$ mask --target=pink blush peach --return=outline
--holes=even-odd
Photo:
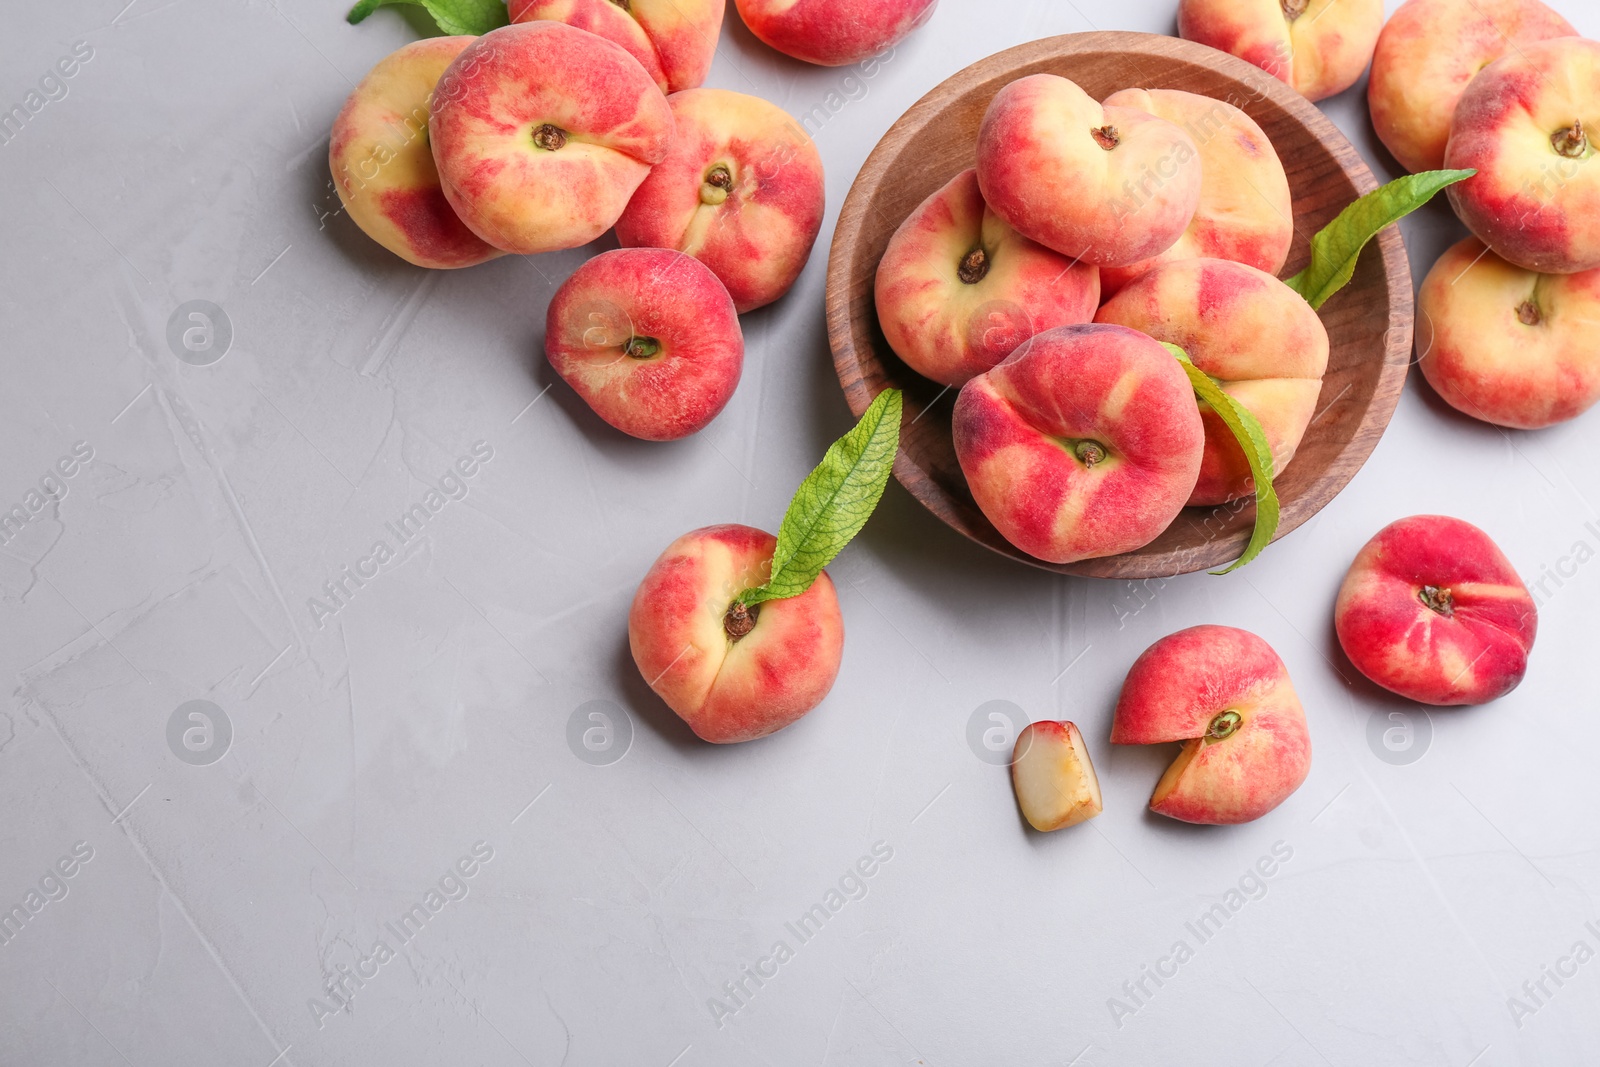
[[[658,249],[619,249],[587,260],[558,290],[547,308],[545,351],[552,366],[606,422],[628,434],[647,440],[674,440],[699,431],[720,413],[734,392],[741,375],[744,345],[737,314],[724,286],[701,263],[682,253]]]
[[[1384,528],[1358,553],[1340,589],[1335,608],[1335,627],[1342,648],[1358,670],[1372,681],[1400,695],[1431,705],[1482,704],[1502,696],[1521,683],[1537,630],[1537,610],[1532,597],[1503,553],[1482,529],[1448,516],[1423,515],[1402,519]]]
[[[630,650],[644,680],[700,738],[716,743],[733,743],[764,737],[797,721],[824,700],[838,673],[843,651],[844,628],[833,584],[824,571],[803,595],[761,603],[754,627],[738,639],[730,636],[725,620],[732,601],[743,590],[762,584],[768,576],[777,539],[764,531],[741,525],[720,525],[692,531],[668,547],[641,582],[630,609],[628,627]]]

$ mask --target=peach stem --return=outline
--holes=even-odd
[[[1538,325],[1542,320],[1542,315],[1538,306],[1532,299],[1523,302],[1517,309],[1518,320],[1523,324],[1530,326]]]
[[[630,338],[623,348],[624,354],[629,358],[640,360],[652,358],[660,352],[660,342],[654,338],[634,336]]]
[[[1309,6],[1309,0],[1281,0],[1281,7],[1285,18],[1290,21],[1294,21],[1303,15]]]
[[[1100,147],[1108,151],[1115,149],[1120,143],[1120,136],[1114,126],[1108,125],[1098,128],[1092,128],[1090,133]]]
[[[989,264],[986,253],[981,246],[970,251],[962,260],[958,268],[958,277],[965,284],[974,284],[982,280],[988,272]]]
[[[1431,610],[1443,617],[1448,618],[1453,617],[1453,595],[1449,589],[1432,585],[1424,585],[1419,591],[1418,596],[1420,601]]]
[[[1222,740],[1232,735],[1239,727],[1242,721],[1241,713],[1230,709],[1218,714],[1209,724],[1204,738],[1209,742]]]
[[[1576,159],[1581,158],[1586,154],[1588,147],[1588,140],[1581,120],[1575,120],[1571,126],[1556,131],[1550,139],[1556,153],[1566,158]]]
[[[567,142],[567,136],[565,131],[549,123],[544,123],[535,128],[532,133],[532,138],[535,144],[540,148],[551,151],[560,150]]]
[[[760,604],[746,606],[742,601],[734,601],[725,612],[723,625],[725,632],[730,639],[736,641],[750,633],[757,623],[760,611]]]

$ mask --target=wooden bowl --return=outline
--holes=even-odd
[[[1379,184],[1352,145],[1318,109],[1289,87],[1244,61],[1202,45],[1164,36],[1125,32],[1091,32],[1043,39],[995,54],[961,71],[929,92],[891,127],[862,167],[841,212],[832,245],[827,285],[828,333],[838,376],[851,409],[858,417],[882,388],[902,388],[906,409],[894,475],[915,497],[949,526],[999,553],[1045,569],[1080,575],[1128,579],[1175,575],[1224,565],[1240,556],[1254,526],[1253,500],[1207,508],[1187,508],[1157,540],[1134,552],[1060,565],[1038,560],[1008,543],[976,506],[957,462],[950,433],[954,392],[915,373],[892,353],[878,325],[874,302],[874,273],[891,235],[914,208],[961,170],[974,165],[977,128],[992,97],[1008,82],[1037,72],[1067,76],[1099,100],[1124,87],[1180,89],[1230,101],[1248,113],[1269,136],[1285,165],[1293,199],[1296,235],[1284,278],[1308,262],[1308,239],[1350,202]],[[1412,346],[1414,290],[1398,228],[1391,227],[1365,250],[1351,284],[1319,310],[1332,344],[1316,415],[1294,459],[1275,482],[1283,506],[1278,538],[1297,528],[1333,498],[1365,462],[1393,413],[1405,377]]]

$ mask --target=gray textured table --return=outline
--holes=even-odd
[[[1243,572],[1134,585],[1057,579],[994,557],[945,530],[898,488],[834,568],[849,635],[841,678],[825,705],[781,735],[732,749],[701,745],[646,690],[626,653],[625,607],[648,563],[680,532],[721,520],[774,528],[797,481],[849,420],[831,370],[821,315],[827,240],[856,168],[891,121],[937,81],[983,55],[1040,36],[1101,27],[1171,32],[1173,4],[950,1],[872,74],[802,67],[765,49],[731,16],[710,84],[764,95],[811,122],[828,168],[829,220],[806,274],[786,301],[745,319],[749,356],[740,392],[708,432],[673,446],[624,441],[585,409],[539,358],[544,303],[582,251],[435,274],[407,268],[339,217],[325,164],[327,128],[354,80],[415,32],[393,11],[352,29],[332,0],[110,0],[54,5],[17,2],[0,15],[0,105],[40,90],[43,106],[0,147],[0,296],[6,372],[0,395],[0,507],[57,495],[0,545],[0,657],[11,693],[0,712],[0,907],[39,904],[0,947],[0,1065],[279,1065],[1220,1064],[1581,1064],[1600,1051],[1600,879],[1594,601],[1600,597],[1600,415],[1545,432],[1511,435],[1455,417],[1414,380],[1373,459],[1331,506]],[[1332,638],[1331,603],[1347,560],[1387,520],[1435,510],[1478,522],[1542,591],[1540,638],[1526,684],[1492,707],[1425,714],[1354,677]],[[1232,829],[1184,827],[1143,810],[1167,752],[1110,749],[1110,707],[1130,661],[1157,636],[1200,621],[1240,625],[1264,635],[1286,659],[1311,719],[1316,761],[1306,785],[1269,818]],[[1107,811],[1089,825],[1052,835],[1025,832],[1004,770],[968,746],[971,717],[992,700],[1081,724],[1099,763]],[[202,367],[174,358],[167,323],[191,299],[215,303],[232,329],[226,357]],[[477,473],[408,540],[387,527],[476,448]],[[396,556],[331,615],[314,620],[307,602],[385,540]],[[1459,231],[1439,206],[1405,224],[1418,275]],[[1382,170],[1357,89],[1326,108]],[[1557,1],[1585,33],[1600,34],[1600,9]],[[71,79],[40,81],[76,52]],[[826,924],[795,926],[818,903]]]

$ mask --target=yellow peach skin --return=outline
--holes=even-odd
[[[973,169],[964,170],[915,209],[890,239],[875,276],[875,302],[880,324],[891,347],[912,369],[940,383],[956,387],[999,363],[1029,337],[1053,327],[1091,321],[1099,302],[1098,268],[1066,258],[1020,235],[986,206]]]
[[[1600,269],[1566,275],[1538,274],[1511,265],[1471,237],[1448,250],[1429,272],[1419,292],[1417,344],[1421,370],[1431,386],[1449,405],[1472,417],[1506,427],[1534,429],[1573,419],[1600,399],[1600,347],[1595,338],[1600,326]]]
[[[825,195],[822,159],[809,135],[783,109],[757,97],[720,89],[697,89],[673,94],[669,99],[677,133],[667,157],[652,170],[617,221],[616,232],[621,245],[675,248],[703,261],[726,286],[741,314],[775,301],[791,287],[805,267],[823,219]]]
[[[1367,98],[1375,132],[1402,166],[1413,172],[1442,168],[1454,109],[1467,85],[1478,72],[1502,55],[1541,40],[1578,33],[1563,17],[1538,0],[1406,0],[1386,23],[1375,47]]]
[[[579,246],[593,240],[613,225],[652,166],[665,158],[673,135],[673,119],[666,99],[639,63],[618,44],[563,23],[542,21],[505,26],[481,37],[459,55],[440,79],[430,122],[430,138],[445,195],[467,226],[489,243],[517,254],[531,254]]]
[[[1180,0],[1178,18],[1180,37],[1230,53],[1263,69],[1314,101],[1339,93],[1356,83],[1371,58],[1384,21],[1383,0]]]
[[[674,541],[654,564],[637,591],[629,613],[628,632],[632,656],[646,682],[702,739],[716,743],[740,742],[765,736],[796,721],[823,700],[836,678],[843,652],[843,624],[832,582],[824,571],[804,594],[759,605],[753,617],[736,618],[729,612],[736,595],[767,580],[777,538],[748,526],[729,524],[698,529]]]
[[[512,23],[546,20],[562,22],[612,40],[634,56],[665,94],[698,87],[704,82],[713,60],[725,12],[726,0],[510,0],[509,12]]]
[[[1183,348],[1197,367],[1218,381],[1224,391],[1253,413],[1261,424],[1273,453],[1275,474],[1290,463],[1314,414],[1329,354],[1329,337],[1317,314],[1300,295],[1267,273],[1245,265],[1217,259],[1193,259],[1162,264],[1127,287],[1100,309],[1095,321],[1124,325]],[[1255,492],[1246,456],[1231,431],[1209,406],[1202,405],[1206,442],[1200,474],[1188,504],[1215,505]]]
[[[330,138],[329,163],[339,197],[352,220],[379,244],[417,266],[436,268],[464,268],[504,254],[475,235],[458,217],[443,194],[427,135],[430,107],[438,80],[453,60],[477,38],[469,36],[436,37],[410,43],[379,62],[353,91],[335,120]]]
[[[1184,130],[1197,146],[1201,164],[1200,199],[1192,221],[1176,243],[1153,259],[1122,267],[1109,267],[1102,271],[1103,296],[1109,296],[1158,263],[1203,257],[1233,260],[1276,275],[1285,264],[1294,235],[1291,193],[1284,168],[1268,137],[1247,113],[1222,100],[1178,90],[1125,89],[1105,99],[1105,106],[1135,108],[1165,119]]]

